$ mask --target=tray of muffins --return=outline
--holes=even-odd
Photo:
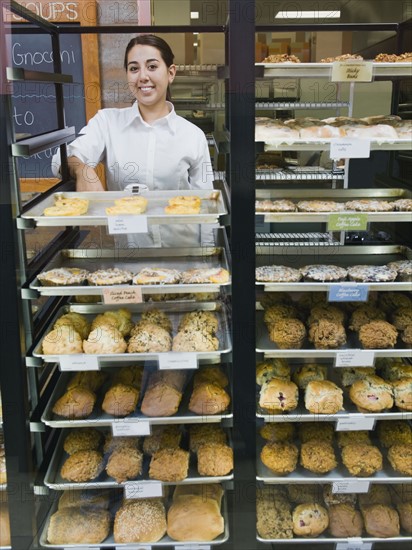
[[[156,363],[146,361],[144,365],[110,366],[98,371],[88,371],[73,373],[62,373],[57,383],[42,415],[41,420],[47,425],[58,428],[71,427],[93,427],[112,426],[121,423],[125,430],[127,425],[132,430],[136,423],[149,425],[160,424],[199,423],[216,423],[233,418],[228,371],[228,365],[202,365],[197,371],[173,370],[158,371]]]
[[[163,497],[155,498],[123,499],[123,495],[115,491],[104,491],[82,489],[74,491],[66,490],[59,495],[49,511],[40,536],[40,546],[54,548],[64,547],[69,548],[114,548],[149,543],[151,547],[169,547],[175,544],[188,542],[192,545],[206,542],[210,545],[221,544],[229,539],[228,511],[224,488],[220,483],[204,485],[180,485],[165,491]]]
[[[302,422],[335,420],[339,425],[348,421],[368,425],[371,429],[376,419],[412,419],[412,365],[400,359],[378,359],[374,367],[347,367],[333,368],[333,364],[329,362],[302,360],[288,361],[280,357],[258,361],[256,367],[257,401],[257,416],[268,422]]]
[[[59,490],[84,488],[84,483],[89,488],[116,488],[131,489],[138,484],[145,483],[159,482],[163,485],[215,483],[231,480],[233,476],[233,452],[230,431],[217,424],[192,424],[186,425],[152,425],[150,435],[142,437],[136,436],[114,436],[112,430],[94,427],[67,429],[62,429],[55,449],[44,478],[45,485],[53,489]]]
[[[334,247],[332,251],[327,247],[305,247],[304,253],[299,253],[299,257],[285,255],[283,250],[273,246],[257,246],[256,269],[256,282],[257,288],[268,292],[280,290],[287,291],[329,291],[335,287],[340,287],[341,298],[345,298],[345,288],[349,290],[356,288],[359,292],[366,291],[409,291],[411,287],[412,275],[412,250],[402,246],[390,245],[358,247],[354,246]]]
[[[316,483],[321,479],[331,483],[355,481],[352,492],[356,492],[356,483],[368,482],[379,483],[408,483],[412,474],[412,433],[410,423],[404,420],[378,421],[376,429],[372,432],[364,430],[335,432],[333,423],[320,422],[303,423],[296,426],[292,424],[267,424],[262,427],[257,438],[257,479],[269,483]]]
[[[31,289],[38,291],[40,295],[55,296],[87,295],[92,296],[100,296],[103,302],[103,292],[110,288],[116,289],[125,285],[138,286],[144,295],[150,296],[154,294],[183,294],[209,292],[218,292],[221,286],[230,285],[230,271],[228,258],[224,247],[197,248],[125,249],[92,249],[60,250],[30,284]]]
[[[398,188],[390,189],[260,189],[256,191],[256,202],[255,207],[256,215],[263,216],[264,222],[298,223],[303,222],[327,222],[332,221],[330,215],[342,214],[342,222],[338,218],[337,222],[342,223],[344,228],[350,223],[356,223],[349,218],[358,219],[362,213],[367,216],[367,222],[409,222],[412,208],[412,195],[410,191]],[[339,231],[338,227],[334,230]]]
[[[208,189],[188,191],[182,190],[147,191],[134,195],[132,191],[78,192],[59,192],[51,194],[21,215],[21,219],[33,221],[37,226],[65,226],[69,225],[82,226],[88,225],[99,226],[109,226],[109,218],[133,216],[144,216],[149,226],[153,224],[184,224],[189,223],[198,224],[218,223],[221,216],[227,215],[227,210],[222,194],[219,190]],[[136,233],[134,228],[130,233]]]
[[[358,543],[377,542],[383,539],[387,542],[405,542],[411,540],[412,530],[412,484],[403,485],[371,484],[367,493],[334,493],[332,484],[294,484],[270,486],[264,485],[257,488],[257,539],[262,542],[297,543],[313,544],[318,543]]]
[[[407,357],[411,355],[412,333],[412,319],[411,298],[405,293],[388,291],[379,293],[371,293],[366,302],[348,302],[334,303],[328,302],[326,293],[304,293],[301,297],[295,292],[293,301],[286,293],[270,293],[257,306],[256,318],[257,330],[257,351],[264,353],[266,357],[284,356],[315,357],[336,357],[340,350],[366,350],[378,357]]]
[[[231,342],[228,317],[226,307],[223,303],[181,303],[179,305],[171,303],[160,303],[153,307],[148,304],[136,304],[121,308],[109,305],[85,304],[63,306],[51,320],[44,336],[34,345],[33,356],[41,358],[46,362],[68,363],[67,370],[81,370],[79,362],[91,361],[97,364],[85,368],[96,369],[102,363],[109,361],[121,362],[135,360],[156,360],[163,364],[163,368],[197,368],[199,362],[212,361],[231,351]]]

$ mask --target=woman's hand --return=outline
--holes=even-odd
[[[96,191],[100,192],[105,190],[94,168],[84,163],[78,158],[74,156],[68,157],[68,163],[70,174],[76,181],[76,191]]]

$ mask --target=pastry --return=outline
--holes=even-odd
[[[335,201],[309,200],[299,201],[297,204],[298,210],[302,212],[337,212],[345,210],[345,205],[343,203],[339,203]]]
[[[190,398],[188,409],[196,414],[203,415],[212,415],[221,413],[226,410],[230,402],[230,395],[219,385],[212,382],[204,382],[197,385],[193,389]]]
[[[62,510],[65,508],[80,507],[90,509],[99,509],[108,510],[110,501],[108,491],[85,490],[76,490],[67,490],[63,491],[58,501],[58,510]]]
[[[271,305],[266,308],[265,307],[263,319],[265,324],[267,325],[268,329],[275,323],[283,319],[293,319],[298,318],[298,312],[295,306],[291,304],[281,303],[276,303],[278,304]]]
[[[398,503],[396,506],[398,512],[401,528],[409,534],[412,534],[412,502],[406,502],[404,503]]]
[[[91,450],[85,450],[83,451],[78,451],[69,456],[62,465],[60,474],[63,479],[74,482],[81,483],[96,479],[104,469],[103,455],[99,451]]]
[[[125,310],[114,311],[110,310],[96,316],[93,320],[91,325],[91,329],[94,330],[98,328],[103,326],[108,327],[113,327],[121,333],[123,337],[128,337],[133,327],[133,323],[131,320],[131,316],[127,315]]]
[[[134,330],[132,336],[131,336],[127,346],[127,351],[130,353],[152,353],[167,352],[171,350],[172,346],[172,339],[168,331],[160,326],[148,322],[139,326],[137,330]]]
[[[107,215],[137,214],[141,214],[145,212],[147,207],[148,201],[145,197],[141,196],[127,196],[122,198],[114,200],[114,206],[108,207],[105,210]]]
[[[133,365],[121,367],[115,371],[113,378],[113,384],[119,383],[134,387],[140,392],[142,383],[144,368],[143,366]]]
[[[138,285],[149,285],[178,284],[180,281],[180,271],[173,269],[153,267],[145,267],[138,272],[132,279],[132,283]]]
[[[172,350],[178,352],[204,352],[217,351],[219,348],[219,339],[211,333],[205,330],[198,330],[189,328],[179,331],[173,339],[172,346]]]
[[[165,207],[165,213],[173,215],[186,214],[199,214],[201,207],[201,199],[196,196],[177,196],[169,199],[169,205]]]
[[[289,282],[297,282],[301,279],[301,275],[298,269],[285,266],[269,265],[267,266],[257,267],[255,273],[256,281],[261,282],[276,282],[280,283]]]
[[[300,453],[300,463],[302,467],[316,474],[325,474],[336,468],[337,462],[334,450],[332,445],[325,441],[314,440],[302,443]]]
[[[401,410],[408,411],[412,410],[412,378],[404,378],[406,379],[401,379],[392,383],[395,405],[397,407]]]
[[[307,333],[304,325],[299,319],[285,318],[278,321],[271,325],[269,331],[269,338],[281,349],[300,349],[302,346]]]
[[[260,390],[259,405],[263,410],[273,413],[277,413],[289,411],[296,409],[299,397],[297,385],[291,381],[272,378],[272,379],[264,383]]]
[[[365,212],[386,212],[393,211],[394,208],[392,203],[383,200],[369,199],[357,199],[345,203],[345,209],[348,210],[358,211]]]
[[[353,385],[356,381],[361,380],[368,376],[375,375],[375,367],[344,367],[339,370],[341,377],[341,384],[345,387],[349,387]]]
[[[383,465],[383,459],[382,454],[379,449],[375,446],[367,444],[354,443],[345,446],[342,450],[342,462],[352,476],[365,477],[371,476],[382,469]]]
[[[300,63],[300,59],[294,55],[286,54],[270,54],[269,56],[265,57],[262,61],[262,63]]]
[[[284,380],[290,380],[290,368],[286,360],[282,358],[277,358],[273,359],[266,359],[265,361],[257,363],[256,368],[256,383],[261,386],[273,378],[276,378]]]
[[[89,201],[85,199],[75,198],[67,198],[59,196],[54,196],[54,206],[51,206],[44,209],[43,215],[48,217],[65,216],[79,216],[88,212]]]
[[[88,320],[83,315],[76,312],[71,311],[65,314],[64,314],[57,319],[53,325],[53,329],[56,329],[62,326],[68,326],[73,328],[83,339],[87,337],[90,331],[90,324]]]
[[[339,307],[328,304],[319,303],[312,307],[307,322],[308,326],[312,325],[316,322],[321,320],[325,320],[330,321],[336,323],[343,324],[345,320],[345,313]]]
[[[366,533],[372,537],[384,538],[393,537],[398,537],[400,534],[399,514],[392,507],[379,504],[369,506],[362,511]]]
[[[370,349],[376,348],[380,349],[391,348],[395,346],[398,336],[398,332],[393,325],[385,321],[378,320],[376,321],[372,321],[363,325],[359,331],[359,339],[363,347],[363,348]]]
[[[176,414],[179,408],[183,394],[183,386],[179,388],[168,382],[163,373],[158,372],[151,375],[146,391],[145,391],[141,405],[141,412],[145,415],[151,417],[167,417]]]
[[[222,388],[226,388],[229,384],[229,380],[228,378],[221,368],[214,366],[205,366],[197,370],[193,378],[193,384],[194,388],[198,385],[208,382],[216,384]]]
[[[168,331],[170,333],[172,333],[172,323],[168,315],[163,311],[155,308],[151,308],[146,310],[142,313],[140,322],[135,326],[138,331],[140,323],[149,323],[157,325]],[[132,334],[135,332],[133,329]]]
[[[367,304],[358,307],[354,310],[351,316],[349,324],[350,329],[357,332],[363,325],[373,320],[386,320],[386,316],[384,312],[380,309],[374,306]]]
[[[410,297],[406,294],[401,292],[390,291],[388,292],[383,292],[379,294],[378,303],[379,307],[386,313],[390,313],[395,310],[401,307],[412,307],[412,301]]]
[[[133,386],[117,383],[109,388],[105,394],[101,407],[103,411],[110,415],[117,417],[123,417],[128,415],[135,411],[139,396],[139,391]]]
[[[99,285],[97,286],[111,285],[128,284],[132,281],[133,275],[130,271],[114,267],[115,268],[100,269],[93,272],[88,275],[87,280],[90,285]]]
[[[358,54],[351,54],[347,53],[349,54],[343,54],[333,57],[329,57],[321,59],[320,63],[332,63],[338,61],[351,61],[351,60],[355,61],[359,60],[360,61],[364,60],[362,56]]]
[[[112,452],[109,457],[105,468],[108,476],[112,477],[118,483],[122,483],[128,480],[133,479],[142,474],[143,453],[138,448],[119,448]]]
[[[78,428],[80,429],[73,430],[64,438],[63,448],[66,453],[70,455],[78,451],[83,450],[98,450],[99,447],[102,440],[102,435],[99,431],[94,428]]]
[[[227,476],[233,469],[233,450],[229,445],[220,443],[207,443],[198,447],[197,456],[197,468],[200,476]]]
[[[395,360],[390,362],[386,362],[381,366],[379,368],[379,372],[382,377],[389,382],[395,382],[396,380],[400,380],[404,378],[412,378],[412,366],[406,363],[402,363],[402,359],[393,359]]]
[[[257,523],[256,528],[260,537],[266,539],[289,539],[293,538],[292,525],[292,517],[290,507],[285,499],[267,496],[266,495],[262,498],[258,497],[256,503]]]
[[[204,483],[200,484],[182,484],[176,485],[173,491],[173,500],[177,500],[181,496],[187,495],[196,496],[202,496],[203,498],[215,500],[220,507],[224,493],[222,485],[218,483]]]
[[[326,380],[313,380],[307,384],[305,392],[305,406],[308,411],[314,414],[335,414],[343,409],[343,391],[337,385],[330,381]]]
[[[410,346],[412,343],[412,325],[408,325],[401,333],[400,335],[401,341]]]
[[[86,388],[93,392],[97,392],[100,388],[107,378],[107,374],[103,371],[80,371],[75,373],[69,381],[66,386],[66,390],[69,390],[79,386]]]
[[[299,425],[299,438],[302,443],[310,441],[325,441],[329,443],[332,443],[334,437],[335,429],[333,424],[326,422],[306,422]]]
[[[342,448],[349,444],[355,444],[355,443],[371,445],[372,443],[368,431],[360,430],[354,431],[341,431],[337,432],[337,443],[340,448]]]
[[[314,503],[305,503],[297,506],[293,511],[292,517],[293,521],[293,531],[295,535],[306,537],[317,537],[326,530],[329,524],[329,520],[327,510],[321,505]]]
[[[379,412],[393,407],[393,391],[392,386],[381,378],[375,375],[370,375],[353,383],[349,391],[349,396],[351,400],[357,407],[360,412]]]
[[[37,277],[38,281],[44,286],[55,286],[78,285],[83,285],[87,278],[89,272],[87,270],[78,268],[65,268],[63,267],[50,270],[40,273]]]
[[[268,199],[264,200],[256,200],[255,205],[255,212],[295,212],[297,209],[295,203],[290,200],[286,199],[273,200]]]
[[[387,282],[394,281],[397,276],[397,272],[395,269],[391,269],[386,266],[355,265],[357,266],[350,266],[348,269],[348,276],[349,280],[359,282]]]
[[[80,335],[74,330],[72,326],[66,325],[62,325],[50,331],[42,340],[42,350],[44,355],[53,355],[78,354],[83,352],[82,339]]]
[[[388,421],[382,420],[377,423],[376,429],[380,443],[385,448],[389,448],[395,444],[405,444],[412,445],[412,430],[410,424],[404,420],[396,420]]]
[[[412,476],[412,447],[410,443],[396,443],[388,449],[387,457],[392,467],[396,472],[408,477]]]
[[[341,538],[356,537],[361,537],[363,530],[363,521],[362,514],[352,506],[349,504],[342,503],[330,506],[328,510],[329,520],[329,529],[332,536]]]
[[[229,282],[230,278],[229,272],[225,269],[220,267],[212,268],[196,268],[181,272],[181,284],[207,284],[209,283],[222,284]]]
[[[53,413],[64,418],[77,419],[87,418],[92,413],[96,399],[96,395],[88,389],[80,386],[77,386],[66,391],[54,404],[52,408]]]
[[[199,310],[195,311],[192,311],[184,314],[180,320],[178,327],[179,332],[190,329],[197,330],[204,330],[213,334],[217,332],[219,324],[217,316],[215,312],[211,311],[206,311]]]
[[[164,505],[161,499],[149,498],[151,499],[140,499],[126,500],[116,513],[114,521],[113,535],[115,543],[150,543],[159,541],[166,533],[166,513]]]
[[[411,308],[405,307],[401,307],[394,311],[391,316],[391,321],[394,326],[400,331],[405,330],[408,326],[412,325],[412,312]]]
[[[285,442],[271,442],[265,444],[262,449],[260,456],[262,463],[274,473],[277,475],[287,475],[291,473],[296,469],[299,452],[297,447],[293,443]]]
[[[284,423],[271,422],[267,422],[260,428],[259,432],[262,438],[270,442],[290,442],[293,440],[295,433],[295,428],[293,423],[286,422]]]
[[[198,495],[182,495],[175,499],[168,511],[167,518],[167,534],[171,539],[182,542],[191,541],[207,542],[213,540],[224,532],[224,519],[220,512],[220,507],[216,500]]]
[[[70,545],[77,545],[98,544],[103,542],[108,536],[110,532],[111,522],[110,514],[107,510],[79,507],[71,507],[60,510],[51,515],[47,531],[47,542],[52,545],[57,545],[61,546]]]
[[[399,199],[395,201],[393,201],[392,206],[393,204],[395,210],[398,211],[412,211],[412,199]]]
[[[227,437],[225,432],[220,425],[210,424],[194,424],[190,426],[189,434],[189,438],[190,450],[196,454],[201,445],[209,443],[218,443],[227,444]]]
[[[143,450],[145,454],[152,456],[157,451],[164,448],[179,448],[180,442],[182,437],[182,433],[178,425],[153,425],[151,435],[144,438],[143,445]]]
[[[127,344],[119,330],[114,327],[110,327],[105,325],[102,325],[91,331],[87,339],[83,341],[83,349],[85,354],[117,354],[124,353],[127,348]]]
[[[109,431],[106,435],[103,450],[105,454],[111,454],[115,451],[122,449],[134,449],[140,447],[140,438],[137,436],[114,436]]]
[[[310,325],[308,333],[308,338],[313,344],[316,349],[335,349],[340,347],[346,343],[346,332],[344,326],[338,322],[325,319],[320,319],[320,320]]]
[[[388,263],[387,266],[390,269],[395,269],[397,272],[397,280],[401,281],[408,282],[412,281],[412,260],[399,260],[401,261],[396,261]]]
[[[346,268],[334,265],[307,265],[300,268],[300,272],[302,275],[305,281],[312,282],[335,282],[344,281],[347,276],[347,272]]]
[[[179,448],[166,448],[156,451],[151,457],[149,469],[149,478],[167,482],[174,482],[181,481],[187,477],[189,465],[189,452]]]

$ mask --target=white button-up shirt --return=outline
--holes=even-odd
[[[106,169],[106,181],[108,190],[113,191],[123,190],[128,184],[144,184],[151,190],[173,190],[208,189],[213,187],[213,172],[206,138],[202,130],[182,117],[176,114],[172,104],[168,103],[170,111],[168,115],[150,124],[143,121],[136,102],[131,107],[120,109],[109,108],[100,110],[80,132],[78,137],[67,147],[68,156],[75,156],[87,165],[95,167],[102,161]],[[150,234],[130,237],[128,245],[145,246],[193,246],[200,243],[198,227],[191,225],[176,225],[150,226]],[[60,155],[59,150],[52,160],[52,172],[58,177],[60,169]],[[210,241],[210,231],[205,231],[209,236],[204,239],[202,230],[202,240]]]

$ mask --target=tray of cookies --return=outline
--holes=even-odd
[[[114,436],[111,430],[90,427],[84,428],[62,429],[54,452],[46,472],[44,481],[45,485],[53,489],[60,490],[84,488],[84,483],[89,488],[122,488],[129,491],[131,484],[159,482],[163,485],[215,483],[231,480],[233,476],[233,452],[230,431],[217,424],[192,424],[188,426],[180,425],[157,425],[152,427],[151,434],[144,437],[132,436]]]
[[[129,362],[133,360],[158,360],[164,369],[197,368],[198,363],[212,361],[231,351],[231,342],[229,322],[226,306],[222,303],[181,303],[177,304],[167,303],[160,303],[153,307],[148,304],[136,304],[121,308],[112,305],[84,304],[62,306],[52,319],[44,335],[34,346],[33,357],[41,358],[46,362],[58,362],[62,370],[97,370],[100,364],[108,361],[117,362]],[[79,362],[88,363],[82,367]],[[62,363],[69,364],[62,368]]]
[[[320,222],[327,223],[333,221],[334,226],[339,227],[341,223],[344,228],[362,218],[362,214],[367,217],[367,222],[410,222],[412,206],[412,195],[410,191],[399,188],[385,188],[381,189],[256,189],[256,196],[255,211],[257,216],[263,216],[264,223],[275,223]],[[340,214],[342,219],[332,219],[332,214],[336,218],[336,214]]]
[[[100,226],[105,226],[109,224],[108,218],[114,216],[146,216],[148,226],[155,224],[206,224],[219,222],[220,217],[227,214],[227,209],[222,194],[219,190],[210,190],[149,191],[137,194],[130,191],[82,192],[58,192],[50,195],[22,214],[21,218],[25,220],[32,220],[38,226],[83,226],[87,225]]]
[[[282,247],[256,245],[256,287],[267,292],[281,291],[329,291],[335,287],[341,287],[343,292],[345,285],[356,285],[357,290],[363,288],[366,292],[379,290],[392,291],[409,291],[411,287],[412,275],[412,249],[397,245],[367,246],[335,246],[331,251],[330,247],[309,246],[297,255],[285,255]]]
[[[273,486],[263,485],[257,488],[257,539],[262,542],[291,543],[293,547],[296,543],[314,545],[324,543],[335,544],[340,542],[348,545],[378,542],[383,539],[387,542],[405,542],[410,544],[412,531],[411,520],[411,509],[412,505],[411,492],[412,485],[371,484],[368,491],[364,493],[337,493],[332,484],[291,484]]]
[[[178,543],[188,542],[192,545],[207,542],[208,546],[221,544],[229,539],[229,530],[227,504],[223,486],[219,484],[207,485],[192,485],[178,486],[165,493],[163,497],[155,498],[123,499],[123,494],[113,491],[101,491],[84,489],[75,491],[65,490],[56,499],[49,512],[40,535],[40,546],[48,548],[111,548],[143,544],[150,543],[150,548],[170,547]]]
[[[223,420],[230,421],[233,417],[228,371],[228,367],[219,364],[203,365],[196,371],[158,371],[156,363],[145,362],[142,366],[138,364],[116,367],[108,366],[99,371],[88,371],[73,373],[62,373],[44,410],[41,419],[46,425],[57,428],[92,427],[113,426],[121,420],[123,427],[133,429],[137,422],[150,425],[161,424],[217,423]]]
[[[412,366],[400,360],[386,361],[378,360],[374,367],[350,367],[334,368],[332,362],[303,360],[293,362],[280,358],[260,360],[256,365],[257,405],[257,416],[271,423],[326,421],[335,421],[338,428],[346,423],[373,428],[375,420],[387,419],[396,420],[412,419]]]
[[[408,483],[412,474],[412,433],[410,424],[404,420],[378,422],[375,431],[370,432],[366,430],[352,431],[336,431],[332,422],[313,422],[294,425],[265,424],[257,437],[257,479],[269,483],[317,483],[320,477],[329,483],[353,482],[353,492],[366,483]]]
[[[229,259],[223,247],[198,247],[196,248],[106,249],[70,249],[60,250],[31,283],[30,288],[39,292],[40,295],[55,296],[87,295],[103,297],[103,293],[109,288],[115,289],[125,285],[138,285],[145,297],[155,294],[184,294],[210,292],[218,292],[221,286],[230,285],[230,274]]]

